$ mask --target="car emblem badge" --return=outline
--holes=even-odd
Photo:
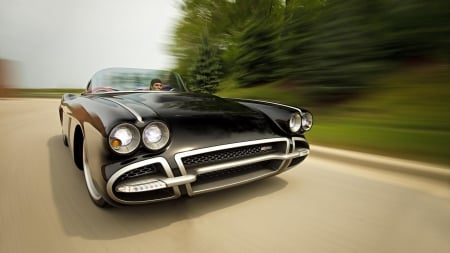
[[[272,148],[272,146],[261,146],[260,150],[263,151],[271,150]]]

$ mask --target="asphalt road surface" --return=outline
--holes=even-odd
[[[354,252],[450,252],[450,186],[447,180],[435,180],[374,169],[366,164],[356,164],[348,159],[332,159],[312,153],[304,163],[290,171],[275,177],[233,189],[149,205],[123,208],[99,209],[91,203],[85,186],[82,172],[76,169],[68,150],[62,143],[57,113],[58,99],[2,99],[0,103],[0,131],[1,135],[0,156],[0,253],[45,252],[210,252],[341,252],[345,253]]]

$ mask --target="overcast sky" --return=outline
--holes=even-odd
[[[167,46],[172,35],[176,21],[180,18],[179,4],[181,0],[0,0],[0,58],[17,62],[19,76],[17,83],[18,87],[31,88],[49,88],[60,87],[83,88],[91,76],[97,71],[103,68],[109,67],[166,68],[173,67],[173,59],[169,54]]]

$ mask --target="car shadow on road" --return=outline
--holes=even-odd
[[[120,238],[165,228],[171,224],[177,222],[188,221],[212,212],[238,205],[256,198],[270,195],[286,187],[287,182],[279,177],[273,177],[241,186],[225,190],[197,196],[192,198],[184,197],[174,200],[144,205],[102,209],[95,206],[90,199],[84,181],[83,173],[73,163],[69,149],[63,145],[62,136],[54,136],[49,139],[48,144],[50,159],[50,165],[51,189],[60,222],[66,234],[73,236],[94,239],[106,240]]]

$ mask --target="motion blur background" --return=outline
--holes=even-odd
[[[268,100],[307,108],[315,114],[315,126],[308,136],[311,143],[370,152],[415,160],[449,165],[450,137],[450,73],[449,69],[450,47],[450,1],[396,0],[232,0],[112,1],[100,0],[62,1],[0,0],[0,43],[1,73],[0,78],[1,96],[58,96],[69,88],[78,93],[83,88],[92,74],[99,69],[113,66],[172,69],[181,73],[192,90],[198,92],[212,93],[225,97],[236,97]]]

